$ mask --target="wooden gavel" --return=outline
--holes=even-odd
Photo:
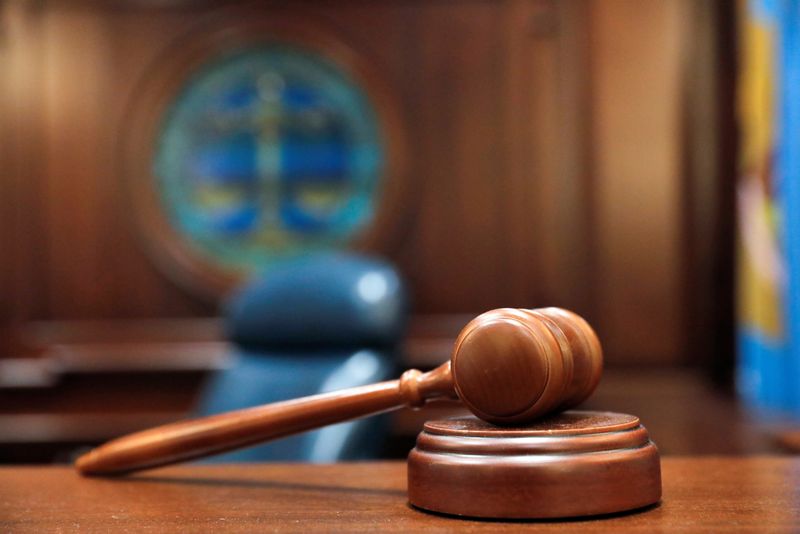
[[[212,455],[336,423],[383,412],[403,406],[420,407],[429,400],[444,398],[460,399],[474,415],[497,426],[529,422],[540,416],[577,405],[593,393],[602,373],[602,350],[598,339],[589,324],[576,314],[557,308],[531,310],[503,308],[487,312],[473,319],[461,332],[456,341],[450,361],[427,373],[412,369],[405,372],[400,379],[256,407],[162,426],[113,440],[81,456],[76,462],[77,469],[84,475],[116,475]]]

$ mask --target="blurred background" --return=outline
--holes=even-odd
[[[63,462],[103,440],[175,419],[389,378],[408,366],[427,370],[448,359],[454,338],[472,316],[492,308],[561,306],[579,312],[595,327],[605,347],[607,372],[589,407],[637,414],[665,454],[782,452],[794,447],[791,413],[800,407],[800,356],[794,358],[791,316],[800,303],[791,274],[800,272],[800,250],[790,231],[800,167],[791,131],[800,118],[791,82],[800,73],[797,7],[793,1],[659,0],[254,1],[172,0],[1,0],[0,13],[0,462]],[[408,410],[260,451],[244,459],[336,460],[357,457],[404,457],[425,419],[458,412],[443,404],[420,413]]]

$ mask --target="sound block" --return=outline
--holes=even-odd
[[[427,422],[408,458],[408,494],[411,505],[425,510],[453,515],[486,518],[559,518],[606,514],[636,509],[658,502],[662,496],[659,452],[637,417],[619,413],[584,411],[566,411],[520,427],[501,427],[492,425],[472,416]]]

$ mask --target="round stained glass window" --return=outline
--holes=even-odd
[[[190,77],[167,109],[155,140],[154,174],[157,192],[170,225],[201,255],[225,269],[252,271],[265,267],[273,261],[307,251],[336,247],[346,243],[373,220],[386,158],[377,115],[367,94],[347,73],[325,57],[294,45],[268,44],[232,53],[205,64]]]

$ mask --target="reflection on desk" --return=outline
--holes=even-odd
[[[411,508],[406,501],[406,468],[403,462],[320,465],[295,464],[200,466],[184,466],[161,469],[122,479],[87,479],[64,467],[0,468],[0,531],[41,532],[64,531],[99,532],[122,531],[189,532],[219,531],[250,532],[260,530],[302,532],[335,531],[362,532],[379,530],[397,532],[423,531],[508,532],[533,531],[630,532],[745,532],[800,531],[800,500],[796,483],[800,474],[800,459],[773,457],[668,457],[663,460],[664,499],[659,505],[637,512],[604,517],[552,522],[504,522],[468,520],[425,513]]]

